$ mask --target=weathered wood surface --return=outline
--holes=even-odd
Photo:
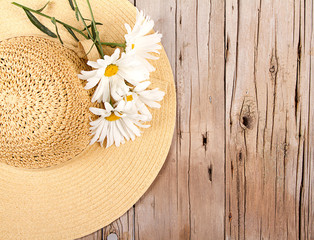
[[[101,230],[82,239],[106,239],[109,234],[115,232],[122,240],[188,239],[314,239],[313,174],[314,164],[314,84],[313,80],[314,70],[313,0],[224,0],[138,0],[133,2],[138,8],[142,9],[156,21],[156,29],[164,34],[163,43],[169,57],[176,80],[178,105],[177,114],[177,124],[171,149],[165,165],[154,183],[137,204],[118,220]]]

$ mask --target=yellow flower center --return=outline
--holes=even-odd
[[[134,49],[135,45],[136,44],[132,44],[132,49]]]
[[[126,98],[127,101],[132,101],[133,100],[133,96],[132,95],[128,95]]]
[[[118,71],[118,69],[119,69],[117,65],[113,64],[111,64],[107,66],[105,72],[105,74],[103,74],[107,77],[110,77],[116,75]]]
[[[117,116],[113,113],[111,113],[111,115],[107,117],[104,118],[108,121],[115,121],[120,119],[121,118]]]

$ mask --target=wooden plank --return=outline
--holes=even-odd
[[[222,239],[224,236],[224,224],[223,224],[225,213],[224,208],[225,198],[223,190],[224,188],[224,148],[225,144],[224,139],[224,69],[220,66],[224,66],[224,6],[220,0],[203,1],[199,0],[196,5],[196,32],[197,72],[198,78],[194,78],[190,74],[192,81],[190,127],[191,140],[190,169],[190,195],[191,217],[191,239]],[[184,74],[186,70],[185,64],[192,60],[189,52],[185,53],[185,47],[188,42],[189,35],[181,42],[181,48],[185,58],[181,66],[181,70]],[[189,10],[187,9],[181,12],[186,15],[185,22],[189,21]],[[181,9],[185,9],[185,1],[181,1]],[[182,28],[181,36],[189,29],[187,28]],[[188,46],[190,53],[194,50]]]
[[[161,173],[151,188],[136,206],[136,222],[135,239],[210,239],[223,238],[224,230],[224,191],[224,137],[224,88],[223,81],[224,69],[219,67],[224,65],[224,13],[224,6],[218,1],[177,1],[177,5],[172,1],[152,1],[137,0],[137,6],[144,10],[156,20],[157,27],[164,35],[163,42],[176,75],[178,106],[178,119],[175,138],[167,161]],[[176,52],[174,52],[174,43],[176,43]],[[173,26],[176,20],[177,27]]]
[[[304,189],[309,189],[309,185],[305,186],[305,177],[309,180],[310,172],[305,172],[306,164],[313,161],[305,154],[308,143],[309,110],[309,86],[310,80],[308,76],[309,67],[304,64],[304,37],[310,29],[311,21],[304,22],[305,15],[309,10],[312,18],[313,8],[306,8],[303,1],[226,1],[226,31],[227,47],[226,70],[226,198],[226,210],[229,216],[226,220],[226,237],[233,239],[295,239],[301,236],[300,227],[309,225],[308,221],[301,225],[300,218],[300,209],[309,210],[309,202],[303,196],[306,206],[299,199],[305,194]]]
[[[301,19],[300,46],[300,83],[301,97],[306,104],[302,102],[300,104],[300,112],[305,113],[301,115],[301,125],[305,132],[300,137],[301,142],[303,139],[303,152],[301,152],[300,157],[302,167],[300,184],[299,209],[299,235],[300,239],[314,239],[314,212],[313,205],[314,193],[313,189],[314,183],[314,178],[312,172],[314,168],[314,96],[314,85],[313,81],[314,71],[314,63],[313,59],[314,53],[314,38],[313,27],[314,17],[313,0],[301,1]]]

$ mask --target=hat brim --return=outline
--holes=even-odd
[[[166,92],[161,108],[153,111],[153,117],[150,128],[144,130],[142,136],[133,141],[128,142],[118,148],[114,146],[106,149],[94,144],[72,159],[60,165],[44,169],[29,170],[10,166],[3,163],[0,164],[0,231],[2,239],[66,239],[72,239],[84,236],[101,228],[118,218],[134,205],[145,192],[157,176],[167,156],[171,144],[175,122],[176,108],[176,99],[174,81],[170,65],[164,50],[162,48],[159,60],[153,62],[156,69],[152,76],[152,83]],[[136,9],[126,0],[95,0],[91,1],[96,20],[105,23],[102,30],[105,37],[112,41],[121,41],[125,33],[124,22],[132,25],[135,21]],[[5,22],[16,22],[17,29],[23,21],[24,29],[27,21],[22,11],[12,16],[12,11],[17,12],[21,10],[11,6],[10,1],[6,1],[2,7],[1,28],[5,26]],[[75,19],[74,14],[65,1],[55,1],[47,11],[62,19]],[[41,6],[44,1],[31,1],[21,0],[20,3],[31,6]],[[18,35],[18,29],[13,30],[7,30],[6,37],[9,38]],[[34,33],[25,31],[23,35],[41,35],[34,27],[30,27]],[[78,1],[82,10],[88,10],[85,1]],[[5,36],[1,35],[0,40],[4,40]],[[55,11],[61,7],[63,11]],[[76,42],[69,42],[75,46]]]

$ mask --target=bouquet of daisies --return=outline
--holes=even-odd
[[[141,12],[137,11],[136,23],[132,29],[130,25],[125,24],[126,31],[124,43],[101,42],[96,26],[102,24],[95,21],[93,15],[92,9],[88,0],[87,1],[91,15],[91,20],[89,20],[83,17],[77,5],[76,0],[69,0],[70,6],[74,11],[78,21],[82,21],[85,28],[81,31],[53,17],[43,14],[42,12],[49,2],[43,8],[36,10],[24,6],[17,3],[12,3],[23,8],[23,9],[32,23],[42,31],[52,37],[58,38],[63,45],[63,42],[58,32],[58,24],[64,26],[75,39],[78,40],[74,32],[78,33],[87,39],[91,39],[93,43],[92,47],[96,48],[100,57],[97,61],[89,61],[86,63],[94,69],[90,71],[83,71],[77,76],[81,79],[87,81],[84,89],[95,89],[91,101],[101,103],[102,108],[91,107],[90,111],[99,117],[95,120],[90,122],[90,128],[92,136],[91,145],[98,141],[102,147],[106,139],[106,147],[116,144],[117,147],[129,140],[134,140],[136,136],[141,136],[141,131],[139,128],[147,128],[151,126],[146,123],[152,120],[152,115],[149,108],[161,108],[158,102],[162,100],[165,94],[157,88],[153,89],[149,88],[151,82],[149,81],[150,73],[156,70],[148,60],[154,60],[158,59],[157,55],[161,47],[160,43],[162,35],[153,31],[154,21]],[[32,12],[51,19],[56,28],[54,33],[38,21]],[[111,56],[104,54],[102,45],[116,48],[114,52]],[[91,24],[86,24],[88,20]]]

